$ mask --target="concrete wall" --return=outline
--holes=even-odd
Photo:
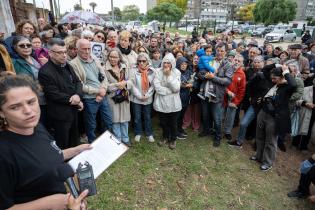
[[[11,35],[11,33],[15,31],[15,26],[11,11],[10,7],[9,0],[1,0],[0,3],[0,31],[5,33],[5,37],[7,37]]]

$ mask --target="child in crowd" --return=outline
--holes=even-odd
[[[205,101],[206,97],[216,97],[215,91],[214,88],[212,81],[208,80],[205,80],[205,77],[206,73],[210,72],[211,73],[215,73],[215,69],[213,66],[214,59],[212,55],[212,45],[207,45],[203,48],[202,48],[196,52],[196,53],[199,58],[198,66],[199,68],[199,72],[198,74],[200,79],[203,80],[200,87],[200,92],[196,95]],[[209,91],[205,92],[205,89],[207,83],[209,88],[208,90]]]
[[[153,52],[152,57],[152,64],[153,68],[160,68],[161,66],[162,61],[161,56],[159,49],[155,49]]]

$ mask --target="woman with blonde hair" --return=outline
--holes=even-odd
[[[134,52],[131,47],[132,37],[131,33],[128,31],[123,31],[119,33],[118,43],[117,47],[118,47],[122,55],[123,61],[126,65],[127,68],[132,68],[136,65],[137,61],[137,53]]]

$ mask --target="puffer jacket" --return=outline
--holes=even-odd
[[[162,67],[164,62],[170,62],[172,65],[171,75],[167,76],[164,74],[163,67],[158,69],[157,70],[156,75],[153,81],[154,86],[155,90],[155,96],[153,106],[156,111],[164,113],[168,113],[177,112],[181,110],[182,106],[179,93],[180,91],[180,84],[181,84],[180,80],[181,74],[179,70],[175,68],[176,66],[175,59],[173,55],[169,53],[163,58],[162,63]]]
[[[204,48],[201,49],[196,52],[196,55],[199,57],[198,66],[200,70],[204,70],[208,71],[212,73],[216,72],[215,71],[214,66],[213,68],[210,64],[214,59],[214,58],[211,54],[210,56],[206,55]]]

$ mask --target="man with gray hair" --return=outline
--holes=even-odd
[[[107,87],[107,79],[104,70],[99,61],[96,57],[91,54],[91,45],[89,41],[85,39],[79,39],[77,42],[78,56],[70,62],[83,85],[83,100],[85,108],[84,111],[84,118],[88,140],[90,143],[95,140],[96,136],[95,134],[96,124],[96,115],[98,111],[105,126],[104,130],[108,129],[112,129],[112,115],[107,99],[106,95]]]
[[[82,86],[81,82],[76,75],[72,67],[67,62],[67,50],[64,41],[58,38],[53,38],[48,42],[49,60],[44,66],[42,66],[39,72],[38,78],[45,94],[47,105],[47,112],[48,124],[51,125],[54,130],[54,135],[57,145],[62,149],[66,149],[78,145],[79,136],[78,133],[78,111],[83,110],[83,104],[81,100],[82,96]]]

